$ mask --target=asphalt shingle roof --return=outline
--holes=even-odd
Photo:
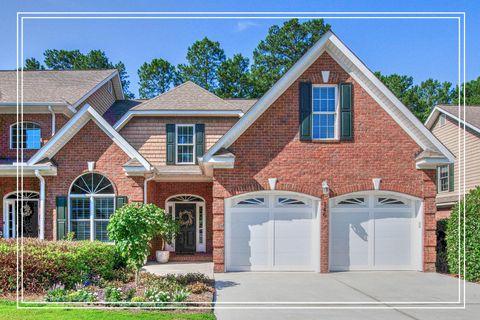
[[[28,102],[43,103],[47,102],[66,103],[72,105],[86,94],[106,78],[113,74],[116,70],[111,69],[107,70],[73,70],[63,71],[57,70],[23,71],[23,101]],[[17,102],[17,71],[0,71],[0,102]]]
[[[439,108],[457,117],[461,116],[460,117],[460,119],[465,121],[470,124],[478,128],[480,128],[480,106],[465,106],[465,117],[462,111],[459,115],[459,107],[456,105],[438,105],[438,109]]]
[[[198,85],[190,81],[188,81],[156,97],[144,102],[130,110],[137,110],[135,111],[148,110],[237,110],[242,111],[245,107],[245,102],[234,103],[230,103],[231,100],[224,100]]]

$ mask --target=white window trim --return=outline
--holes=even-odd
[[[196,156],[195,157],[196,151],[196,147],[195,149],[196,143],[196,139],[195,124],[176,124],[175,127],[175,164],[195,164],[195,160]],[[178,128],[181,127],[192,127],[193,129],[193,151],[192,162],[179,162],[178,159],[178,145],[179,147],[178,140]],[[192,144],[179,144],[182,145],[189,146]]]
[[[312,141],[339,141],[340,132],[339,123],[339,111],[340,105],[339,100],[339,94],[338,85],[332,84],[313,84],[311,93],[312,99],[311,103],[312,105],[311,129]],[[313,119],[315,114],[319,115],[324,114],[335,114],[335,123],[334,134],[335,134],[334,138],[313,138]],[[330,112],[314,111],[314,89],[323,87],[329,88],[332,87],[335,89],[335,112]]]
[[[438,193],[448,193],[450,189],[449,187],[450,185],[450,172],[449,165],[443,165],[438,167],[437,180],[438,189]],[[447,188],[446,190],[442,190],[441,179],[441,168],[444,167],[445,167],[447,171],[447,177],[446,175],[447,181]]]
[[[29,123],[33,124],[38,126],[40,131],[40,144],[39,148],[22,148],[25,150],[38,150],[42,148],[42,130],[40,124],[32,121],[19,121],[10,125],[9,136],[9,148],[13,150],[15,150],[18,148],[14,148],[13,145],[13,127],[16,125],[22,124],[23,122],[22,128],[24,124]],[[17,145],[22,143],[18,137],[17,139]],[[18,136],[18,128],[17,130],[17,138]]]
[[[110,221],[106,219],[95,219],[95,198],[113,198],[113,203],[114,213],[116,210],[116,194],[81,194],[77,195],[75,194],[73,195],[69,195],[68,200],[68,232],[71,232],[71,225],[72,221],[86,222],[87,220],[90,224],[90,241],[95,241],[95,221]],[[89,219],[72,219],[71,200],[74,199],[78,199],[83,197],[83,199],[88,198],[90,202],[89,206],[90,214]],[[113,242],[111,241],[103,241],[106,242]]]
[[[439,120],[439,126],[442,127],[446,124],[446,115],[442,113],[441,115],[440,113]]]

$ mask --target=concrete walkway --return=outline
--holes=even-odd
[[[480,285],[468,283],[466,288],[467,296],[467,310],[446,309],[454,307],[458,308],[464,305],[444,302],[455,302],[458,298],[458,279],[434,273],[408,272],[350,272],[323,274],[311,273],[244,273],[235,273],[215,274],[217,292],[215,314],[219,320],[230,319],[360,319],[430,319],[434,320],[467,319],[478,319],[480,312]],[[248,307],[251,309],[241,309],[237,307]],[[287,304],[282,306],[277,303],[282,302]],[[311,308],[304,311],[300,308]]]
[[[174,274],[198,273],[202,273],[206,275],[211,278],[213,278],[213,262],[169,262],[165,264],[160,264],[156,262],[148,262],[141,270],[159,275]]]

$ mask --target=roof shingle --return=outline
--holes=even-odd
[[[463,112],[459,112],[459,107],[456,105],[438,105],[438,109],[439,108],[455,116],[480,129],[480,106],[476,106],[472,105],[468,106],[465,106],[465,114],[464,116]]]

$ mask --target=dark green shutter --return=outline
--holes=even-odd
[[[340,140],[351,140],[353,135],[352,134],[352,83],[341,83],[340,86]]]
[[[312,87],[311,83],[304,82],[300,82],[299,87],[299,122],[300,140],[304,141],[308,141],[312,140]]]
[[[196,124],[195,127],[195,151],[196,155],[195,159],[195,163],[197,163],[198,159],[198,157],[202,157],[204,155],[205,147],[205,128],[204,124]]]
[[[452,163],[453,164],[449,164],[449,190],[450,192],[454,191],[454,184],[455,180],[454,173],[454,164]]]
[[[128,203],[128,200],[126,196],[117,196],[116,199],[116,209],[117,209],[121,208],[124,205]]]
[[[436,168],[436,173],[435,180],[437,189],[437,193],[441,192],[440,191],[440,185],[439,180],[440,172],[440,168],[438,165]]]
[[[167,124],[166,127],[166,144],[167,142],[166,151],[166,163],[170,165],[175,164],[175,153],[176,155],[175,144],[176,135],[175,128],[175,124]]]
[[[64,240],[66,236],[67,230],[67,216],[68,198],[65,196],[57,196],[56,199],[56,214],[57,220],[56,224],[57,228],[57,240]]]

